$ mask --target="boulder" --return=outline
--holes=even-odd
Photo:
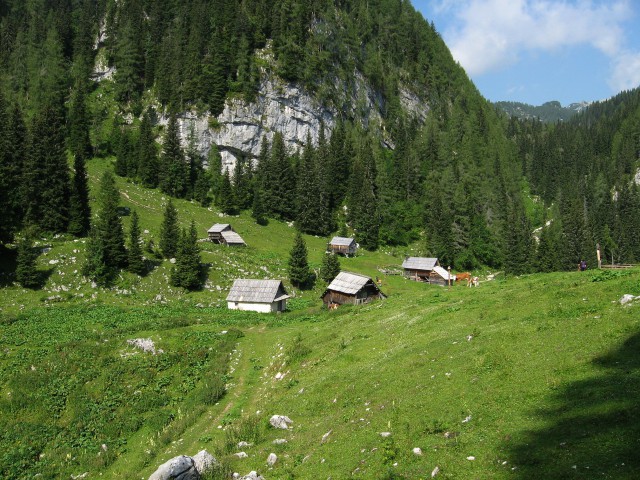
[[[197,469],[193,458],[185,455],[181,455],[171,459],[159,467],[149,478],[149,480],[200,480],[200,475]]]
[[[289,417],[281,415],[273,415],[270,419],[270,423],[274,428],[283,429],[288,429],[289,425],[293,423],[291,419]]]
[[[274,453],[270,453],[267,459],[267,464],[270,468],[271,467],[277,462],[277,455]]]
[[[194,462],[195,467],[198,473],[201,475],[210,470],[215,466],[218,465],[218,461],[206,450],[202,450],[192,457]]]

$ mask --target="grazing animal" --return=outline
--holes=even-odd
[[[476,288],[479,284],[479,277],[475,276],[469,279],[469,281],[468,286],[471,287],[472,285]]]
[[[456,282],[461,282],[466,279],[467,283],[467,285],[471,278],[471,274],[468,272],[461,272],[463,273],[458,273],[456,276]]]

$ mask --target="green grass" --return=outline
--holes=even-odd
[[[78,274],[84,251],[83,242],[63,237],[40,241],[51,248],[38,262],[49,278],[42,292],[18,288],[5,274],[0,305],[0,471],[6,478],[65,478],[87,472],[93,477],[133,479],[147,478],[156,467],[177,454],[192,455],[205,447],[224,463],[223,471],[259,471],[267,478],[429,478],[437,465],[440,478],[639,478],[640,466],[636,453],[640,437],[640,302],[624,308],[617,300],[625,293],[640,295],[640,271],[556,273],[482,282],[480,288],[439,288],[380,274],[377,268],[400,264],[407,249],[386,249],[341,260],[342,268],[381,277],[388,300],[329,312],[320,307],[321,286],[295,295],[286,314],[266,315],[225,310],[224,299],[233,279],[239,276],[286,278],[286,262],[295,231],[279,221],[260,228],[246,215],[230,218],[188,202],[176,201],[183,226],[194,220],[203,237],[210,224],[229,221],[250,246],[239,250],[202,242],[204,261],[210,263],[206,288],[192,294],[168,286],[169,262],[160,262],[145,279],[124,273],[112,289],[94,288]],[[160,194],[119,179],[124,205],[137,209],[147,238],[157,238],[164,200]],[[150,338],[165,352],[159,355],[143,354],[126,343],[132,338]],[[312,265],[319,266],[326,239],[305,236]],[[273,413],[288,415],[295,423],[289,431],[275,431],[267,422]],[[92,181],[99,177],[107,162],[94,160],[88,165]],[[246,460],[235,457],[239,440],[249,441]],[[271,451],[279,456],[274,468],[265,462]],[[287,444],[273,445],[276,438],[287,438]],[[416,446],[422,449],[421,457],[411,452]],[[12,260],[4,255],[5,271]]]

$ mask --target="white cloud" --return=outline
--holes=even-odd
[[[623,90],[629,90],[640,86],[640,53],[633,53],[625,52],[615,58],[613,64],[613,71],[609,79],[608,83],[614,92],[619,92]]]
[[[457,17],[456,26],[445,31],[443,35],[455,58],[471,76],[495,70],[518,61],[519,53],[526,51],[551,51],[566,47],[589,45],[611,58],[617,68],[611,79],[612,84],[620,83],[626,74],[640,71],[640,66],[629,71],[630,67],[622,64],[622,57],[632,58],[637,66],[638,56],[624,54],[624,32],[622,25],[632,14],[630,0],[621,0],[599,3],[592,0],[562,1],[539,0],[441,0],[433,7],[441,13],[449,13]]]

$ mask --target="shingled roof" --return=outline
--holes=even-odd
[[[416,257],[407,257],[403,262],[402,266],[404,269],[415,270],[433,270],[438,262],[438,258]]]
[[[330,245],[341,246],[347,246],[351,245],[354,241],[354,239],[353,238],[334,236],[336,237],[333,237],[330,243]]]
[[[263,303],[270,303],[288,298],[290,298],[280,280],[236,279],[231,289],[226,300],[234,302]]]
[[[366,276],[348,272],[341,271],[333,280],[326,289],[344,293],[351,295],[355,294],[359,291],[369,282],[373,282],[371,278]]]
[[[208,233],[219,233],[230,228],[230,224],[223,224],[217,223],[208,229]]]
[[[434,266],[433,270],[444,279],[448,281],[448,280],[455,281],[456,276],[451,274],[445,269],[439,266]]]
[[[228,230],[230,231],[222,231],[221,234],[222,237],[227,244],[245,244],[245,242],[239,234],[233,231]]]

